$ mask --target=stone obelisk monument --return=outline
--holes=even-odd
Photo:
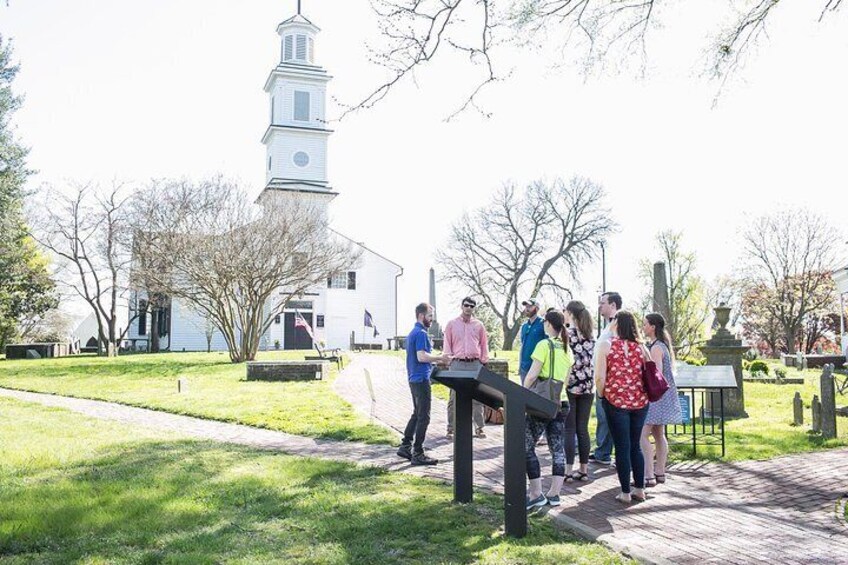
[[[429,272],[429,303],[434,309],[434,317],[433,322],[428,332],[434,340],[441,340],[443,337],[443,332],[437,320],[438,316],[438,311],[436,307],[435,271],[432,267]]]

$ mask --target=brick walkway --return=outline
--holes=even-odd
[[[848,563],[848,525],[838,517],[837,506],[848,497],[848,450],[841,449],[775,459],[728,464],[716,463],[682,463],[669,469],[669,482],[649,490],[649,501],[624,508],[612,498],[618,491],[617,478],[610,468],[595,469],[595,481],[576,486],[566,485],[561,508],[550,510],[561,523],[588,538],[601,540],[644,561],[660,563],[782,563]],[[412,408],[402,359],[383,355],[358,355],[336,382],[336,391],[367,415],[372,407],[363,371],[368,368],[377,400],[375,407],[375,418],[394,430],[402,430]],[[502,426],[489,426],[486,439],[475,439],[475,484],[502,493]],[[452,449],[444,434],[446,418],[444,402],[434,398],[429,438],[425,445],[431,454],[445,463],[425,471],[429,476],[450,480]],[[543,457],[543,470],[549,470],[549,459]]]
[[[837,518],[837,503],[848,496],[848,450],[842,449],[766,461],[734,464],[688,463],[671,468],[668,483],[649,490],[649,501],[625,508],[612,501],[618,485],[611,469],[595,470],[595,480],[575,487],[565,486],[562,507],[550,511],[555,519],[589,539],[596,539],[649,563],[809,563],[848,564],[848,525]],[[316,440],[288,434],[104,402],[0,389],[0,395],[67,409],[89,416],[190,437],[283,451],[295,455],[339,459],[449,481],[451,477],[452,446],[443,436],[445,425],[445,403],[434,398],[430,438],[426,447],[444,462],[436,467],[413,467],[395,456],[393,447]],[[396,431],[404,426],[412,408],[401,359],[383,355],[359,355],[336,381],[337,391],[368,416],[371,404],[364,377],[364,368],[370,371],[377,400],[375,418]],[[502,427],[487,427],[488,438],[475,441],[475,485],[502,493]]]

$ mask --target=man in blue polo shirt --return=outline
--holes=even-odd
[[[521,343],[519,373],[522,386],[523,385],[527,374],[532,365],[533,361],[531,357],[538,343],[546,338],[544,330],[542,318],[538,316],[539,306],[537,299],[529,299],[522,302],[524,309],[524,314],[529,318],[522,326],[520,330],[520,337]]]
[[[415,308],[416,323],[406,340],[407,366],[408,377],[414,408],[413,413],[405,429],[402,444],[396,454],[410,460],[413,465],[435,465],[439,461],[424,454],[423,444],[430,420],[431,398],[431,387],[430,376],[433,363],[449,363],[451,359],[450,355],[435,356],[431,354],[432,346],[427,330],[432,324],[434,313],[432,306],[426,303],[421,303]]]

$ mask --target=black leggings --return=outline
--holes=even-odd
[[[588,428],[592,405],[595,396],[593,393],[577,395],[567,392],[570,409],[566,417],[565,426],[565,443],[566,465],[573,466],[575,458],[575,434],[576,432],[580,464],[588,464],[588,460],[591,443]]]

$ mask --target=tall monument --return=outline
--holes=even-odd
[[[443,338],[443,332],[437,320],[438,312],[436,308],[435,272],[432,267],[429,272],[429,304],[434,308],[434,317],[433,322],[429,330],[429,333],[432,338],[439,339]]]

